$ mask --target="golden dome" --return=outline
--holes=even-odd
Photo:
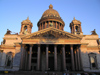
[[[49,9],[44,12],[40,20],[39,19],[37,26],[38,24],[38,28],[42,23],[52,22],[55,22],[61,24],[63,27],[65,24],[63,20],[62,20],[59,14],[56,10],[54,10],[52,5],[50,3],[49,8]]]
[[[54,10],[52,5],[50,3],[49,8],[49,9],[44,12],[42,16],[42,18],[49,17],[59,17],[60,19],[60,17],[59,13],[55,10]]]

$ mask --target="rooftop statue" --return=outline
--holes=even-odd
[[[8,28],[6,34],[6,35],[9,34],[11,34],[11,32]]]
[[[93,33],[90,35],[97,35],[96,30],[95,32],[95,28],[94,30],[90,32]]]
[[[7,30],[6,35],[13,33],[17,35],[19,34],[14,32],[13,32],[8,29]]]

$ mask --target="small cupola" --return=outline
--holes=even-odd
[[[30,34],[32,29],[33,25],[29,19],[29,17],[27,17],[27,19],[22,21],[21,24],[20,36],[21,35],[26,34]]]
[[[75,16],[74,18],[70,24],[71,33],[73,34],[82,35],[83,35],[82,29],[81,26],[81,22],[80,21],[75,19]]]

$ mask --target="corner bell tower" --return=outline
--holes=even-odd
[[[33,25],[29,19],[29,17],[27,17],[27,19],[21,22],[21,26],[20,35],[22,35],[25,34],[23,35],[30,34],[32,29]]]
[[[75,16],[74,19],[70,24],[71,33],[77,35],[83,35],[82,29],[81,26],[81,22],[80,21],[75,19]]]

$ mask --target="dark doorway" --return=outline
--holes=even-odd
[[[49,57],[49,70],[52,71],[54,70],[54,57]]]

